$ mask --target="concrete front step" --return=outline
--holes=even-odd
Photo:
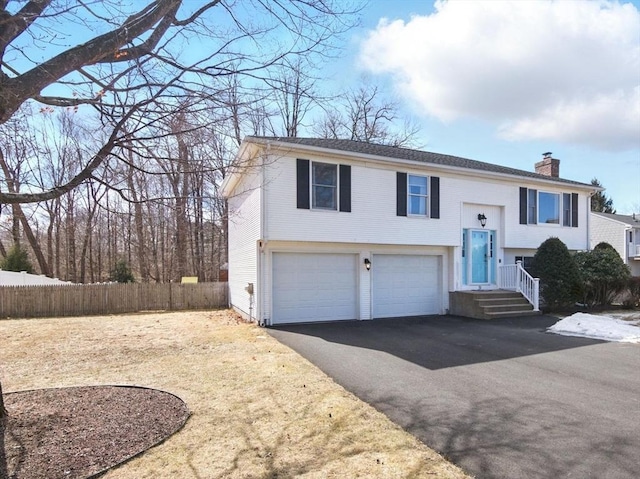
[[[529,303],[525,301],[525,303],[521,303],[494,305],[481,305],[481,308],[483,308],[485,314],[507,312],[528,310],[532,311],[533,307]]]
[[[495,319],[508,317],[529,316],[536,316],[542,314],[538,311],[534,311],[531,309],[527,310],[516,311],[496,312],[485,312],[485,318],[478,318],[481,319]]]
[[[490,290],[486,291],[463,291],[450,293],[450,313],[456,315],[480,319],[491,319],[514,316],[524,316],[539,315],[540,312],[533,311],[532,305],[519,293],[511,291],[497,290]]]
[[[480,305],[489,307],[488,306],[508,304],[521,304],[526,305],[530,304],[524,297],[520,296],[515,298],[509,298],[487,299],[478,299],[474,300]]]

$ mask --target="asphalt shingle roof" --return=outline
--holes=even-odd
[[[592,212],[595,214],[603,217],[608,218],[624,223],[633,225],[640,226],[640,215],[636,215],[635,218],[631,215],[626,215],[614,214],[599,212]]]
[[[414,161],[429,164],[446,166],[511,175],[521,177],[549,180],[561,183],[582,186],[592,186],[588,184],[560,178],[556,178],[531,172],[465,158],[437,153],[385,145],[342,139],[300,138],[278,137],[260,137],[254,136],[246,138],[248,140],[269,141],[278,142],[317,148],[363,154],[388,158]]]

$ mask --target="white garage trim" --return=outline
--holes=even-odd
[[[441,292],[442,264],[440,256],[375,254],[372,260],[372,308],[373,318],[413,316],[433,314],[439,314],[441,310]]]
[[[271,324],[277,324],[357,319],[358,296],[357,291],[358,255],[337,253],[298,253],[274,252],[272,256],[272,311]]]

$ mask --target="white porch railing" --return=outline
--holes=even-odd
[[[522,266],[521,261],[517,261],[515,265],[504,265],[499,267],[498,282],[498,286],[502,289],[516,291],[522,293],[525,298],[531,303],[535,311],[539,311],[539,279],[531,276]]]

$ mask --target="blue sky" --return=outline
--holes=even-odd
[[[361,27],[351,32],[342,59],[333,66],[339,72],[335,88],[354,86],[363,74],[399,101],[403,112],[418,122],[421,128],[420,142],[425,150],[451,154],[528,170],[548,151],[561,160],[560,173],[562,177],[588,183],[595,177],[606,187],[618,213],[640,212],[640,0],[615,2],[603,1],[468,1],[438,2],[411,0],[371,0],[364,11]]]

